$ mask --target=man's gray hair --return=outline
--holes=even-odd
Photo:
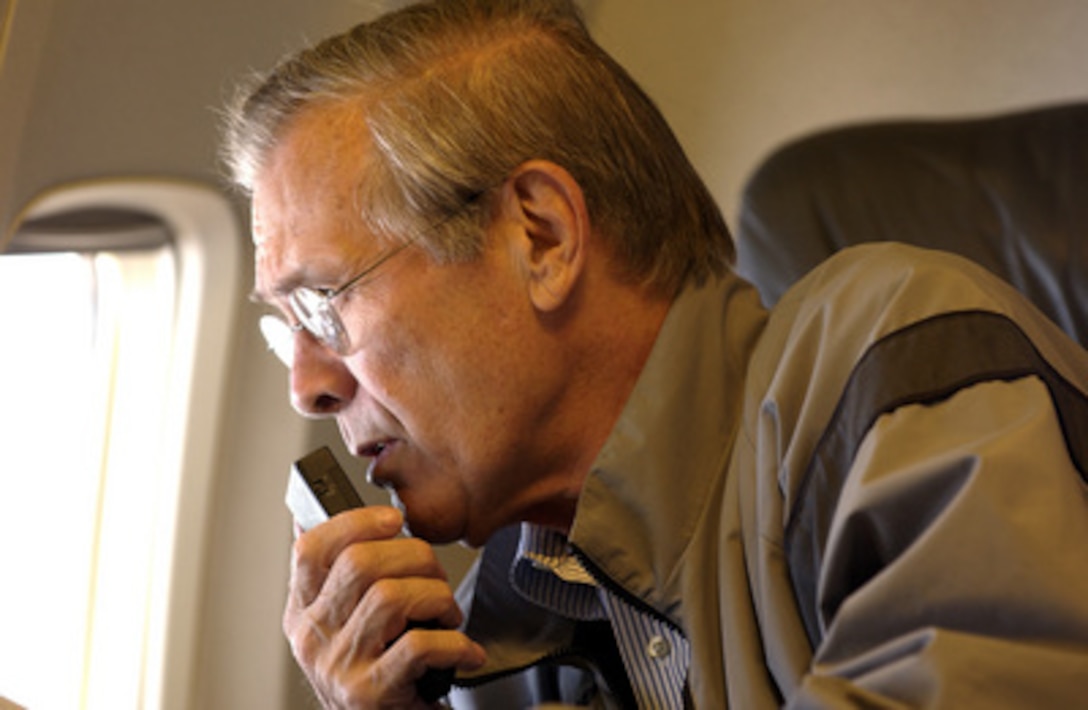
[[[567,169],[583,188],[594,229],[600,234],[623,275],[671,296],[689,281],[700,282],[731,267],[734,249],[721,213],[657,108],[626,72],[592,40],[576,6],[568,0],[436,0],[398,10],[290,56],[242,92],[228,110],[224,154],[237,185],[250,192],[267,156],[293,118],[311,106],[333,103],[359,107],[360,130],[368,131],[376,153],[359,181],[360,214],[368,228],[392,240],[416,234],[438,259],[466,259],[480,253],[488,192],[520,164],[533,158],[552,161]]]

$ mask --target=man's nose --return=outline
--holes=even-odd
[[[320,418],[334,415],[350,402],[357,386],[354,378],[339,356],[316,340],[308,331],[302,330],[295,334],[293,362],[290,373],[291,402],[294,408],[302,415],[309,418]]]

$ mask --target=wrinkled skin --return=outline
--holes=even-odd
[[[414,683],[429,667],[475,668],[484,661],[484,650],[458,631],[414,629],[404,633],[409,621],[436,620],[443,629],[454,629],[462,619],[443,571],[430,545],[417,539],[397,537],[403,521],[397,510],[372,506],[346,513],[297,537],[293,550],[290,589],[283,625],[293,651],[320,700],[328,708],[429,708],[416,694]]]

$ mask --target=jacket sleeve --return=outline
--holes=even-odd
[[[966,387],[940,403],[905,405],[879,417],[863,437],[835,506],[816,585],[820,635],[809,670],[786,703],[791,708],[886,707],[966,708],[1078,707],[1083,704],[1088,668],[1088,488],[1068,445],[1069,430],[1043,381],[1030,376],[1008,381],[987,381]]]

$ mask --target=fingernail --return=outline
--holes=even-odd
[[[484,648],[480,644],[473,642],[473,649],[475,652],[475,657],[471,660],[475,665],[473,669],[481,667],[487,662],[487,654]]]
[[[403,519],[401,513],[395,508],[382,506],[376,509],[376,517],[375,522],[385,529],[399,529],[403,523]]]

